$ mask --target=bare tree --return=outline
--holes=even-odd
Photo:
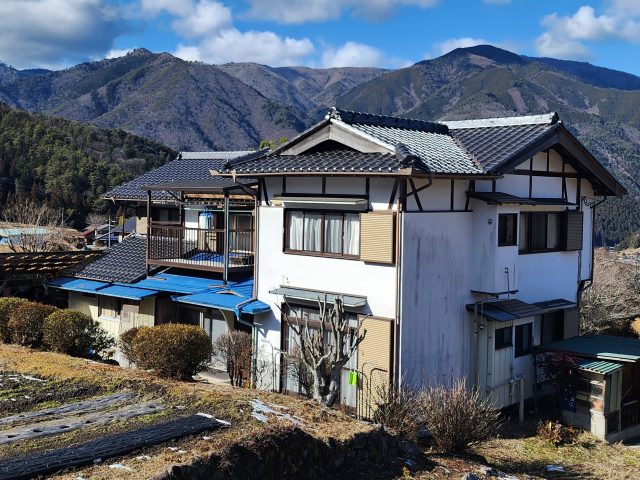
[[[13,252],[42,252],[72,249],[72,240],[69,229],[65,227],[62,213],[52,208],[48,204],[29,198],[21,198],[9,201],[3,210],[3,217],[2,228],[7,229],[7,244]]]
[[[85,219],[87,226],[97,225],[95,226],[106,224],[108,220],[108,216],[105,214],[98,213],[94,212],[87,214],[86,219],[86,221]]]
[[[307,398],[311,398],[313,390],[313,383],[314,379],[310,370],[303,358],[299,348],[295,347],[292,351],[287,353],[285,358],[287,367],[287,373],[290,378],[299,385],[299,393]]]
[[[318,301],[320,311],[319,328],[312,328],[309,324],[309,318],[308,314],[301,315],[295,310],[295,317],[285,316],[288,326],[295,334],[295,341],[300,351],[302,361],[311,372],[314,400],[327,406],[332,406],[338,398],[341,379],[342,369],[356,352],[359,344],[365,339],[366,330],[361,332],[362,320],[358,321],[356,325],[351,325],[349,316],[345,314],[342,298],[336,297],[332,307],[328,307],[326,299]]]
[[[214,354],[222,361],[226,364],[226,368],[232,386],[245,386],[250,379],[252,343],[252,339],[250,334],[246,332],[238,330],[234,330],[219,337],[214,344]]]

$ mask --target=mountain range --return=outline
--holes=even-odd
[[[316,69],[304,67],[272,67],[250,63],[215,65],[183,61],[166,53],[155,54],[141,48],[119,58],[81,64],[63,71],[19,70],[0,64],[0,100],[13,107],[111,128],[118,128],[164,144],[176,150],[237,149],[256,147],[261,140],[289,138],[317,121],[332,106],[351,110],[435,120],[522,115],[556,111],[578,137],[630,190],[628,199],[607,201],[600,209],[596,238],[601,242],[616,243],[635,230],[640,230],[640,220],[636,202],[640,191],[640,77],[580,62],[522,56],[493,46],[484,45],[458,49],[440,57],[423,61],[402,69],[350,68]]]

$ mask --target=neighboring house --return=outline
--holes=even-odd
[[[66,297],[69,307],[88,313],[116,338],[124,331],[135,326],[149,326],[170,322],[190,323],[203,327],[214,341],[223,333],[238,328],[250,330],[254,313],[270,308],[254,299],[253,290],[254,234],[252,213],[255,208],[255,191],[249,186],[238,187],[232,179],[211,177],[209,170],[221,167],[224,161],[252,152],[205,152],[192,154],[183,153],[179,158],[116,188],[105,195],[108,199],[135,210],[137,215],[126,222],[123,229],[112,228],[115,235],[135,230],[113,246],[102,258],[71,274],[47,283],[50,287],[59,289]]]
[[[318,299],[340,296],[354,319],[364,319],[367,334],[356,356],[344,370],[341,403],[369,412],[374,390],[383,380],[409,385],[447,383],[463,376],[501,408],[534,396],[533,347],[578,335],[580,292],[591,279],[593,268],[593,219],[597,196],[623,195],[626,191],[566,129],[556,114],[534,116],[434,123],[331,109],[326,119],[262,158],[230,160],[222,171],[241,181],[244,177],[259,179],[259,200],[256,216],[256,277],[258,298],[271,306],[271,312],[257,316],[261,354],[275,365],[266,387],[284,391],[300,392],[300,386],[280,353],[295,348],[294,334],[283,319],[291,309],[318,320]],[[360,378],[357,388],[348,381],[350,371],[357,371]]]

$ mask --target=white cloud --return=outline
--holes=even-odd
[[[340,17],[346,10],[357,16],[375,20],[381,20],[393,13],[396,8],[404,6],[411,6],[421,8],[428,8],[437,4],[439,0],[248,0],[250,6],[249,17],[267,20],[272,20],[280,23],[291,24],[328,20]]]
[[[302,63],[303,59],[313,53],[314,47],[309,39],[295,39],[288,37],[283,38],[272,32],[264,31],[253,31],[241,32],[233,27],[211,36],[203,38],[197,45],[188,46],[180,45],[174,54],[182,59],[203,61],[209,63],[222,63],[234,61],[239,62],[254,62],[272,65],[293,65]]]
[[[104,0],[1,0],[0,8],[0,60],[20,68],[37,66],[51,68],[57,68],[98,56],[102,56],[111,49],[115,38],[127,30],[127,25],[114,7],[109,7]]]
[[[322,55],[322,64],[324,68],[343,67],[368,67],[381,65],[383,60],[383,55],[381,51],[371,46],[355,42],[348,42],[336,49],[328,48]]]
[[[572,16],[560,16],[556,13],[545,16],[542,21],[542,25],[546,30],[537,38],[535,43],[538,53],[542,55],[573,59],[585,59],[591,56],[589,49],[584,42],[589,41],[597,41],[605,39],[617,39],[636,43],[640,41],[640,20],[634,16],[640,15],[640,7],[635,3],[629,0],[614,0],[604,13],[597,14],[594,8],[588,5],[580,7]]]
[[[479,45],[488,44],[492,43],[482,38],[462,37],[460,38],[454,38],[445,40],[441,42],[435,44],[435,50],[437,53],[437,55],[443,55],[452,51],[458,48],[465,48],[474,46]]]
[[[163,11],[165,11],[173,15],[180,16],[186,16],[193,10],[193,4],[192,0],[141,0],[141,8],[143,12],[151,15],[155,15]]]
[[[110,59],[117,58],[124,56],[129,53],[133,51],[133,50],[134,49],[131,48],[127,49],[113,49],[109,50],[105,56],[106,59]]]
[[[232,22],[231,11],[225,6],[218,2],[206,1],[199,1],[190,11],[173,22],[173,27],[182,37],[198,37],[210,35],[230,26]]]

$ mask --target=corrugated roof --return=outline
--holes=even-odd
[[[200,292],[223,286],[224,282],[219,279],[214,279],[188,276],[165,273],[161,273],[144,279],[134,283],[133,285],[140,288],[146,288],[173,293],[188,294],[200,293]]]
[[[621,364],[600,360],[583,359],[577,362],[577,365],[580,370],[591,372],[603,375],[606,375],[614,372],[622,368]]]
[[[524,318],[545,313],[534,304],[530,304],[516,299],[502,300],[492,301],[476,305],[472,304],[467,304],[467,310],[473,312],[477,309],[478,313],[491,320],[503,322]]]
[[[543,350],[568,353],[585,357],[622,362],[640,362],[640,339],[625,337],[589,335],[591,336],[578,336],[540,346]]]
[[[367,297],[363,296],[332,293],[293,287],[286,286],[282,286],[269,291],[269,293],[280,295],[287,298],[314,302],[322,301],[326,298],[327,303],[332,304],[336,298],[341,298],[345,306],[350,307],[361,307],[366,305]]]
[[[145,237],[135,235],[125,238],[122,243],[117,243],[106,252],[103,256],[80,269],[72,273],[78,277],[110,282],[130,283],[146,276],[147,272],[146,267],[146,255],[147,241]]]
[[[519,197],[511,194],[499,192],[472,192],[470,191],[466,193],[468,197],[478,199],[490,204],[498,205],[509,204],[532,205],[567,206],[576,205],[561,198],[537,198]]]

